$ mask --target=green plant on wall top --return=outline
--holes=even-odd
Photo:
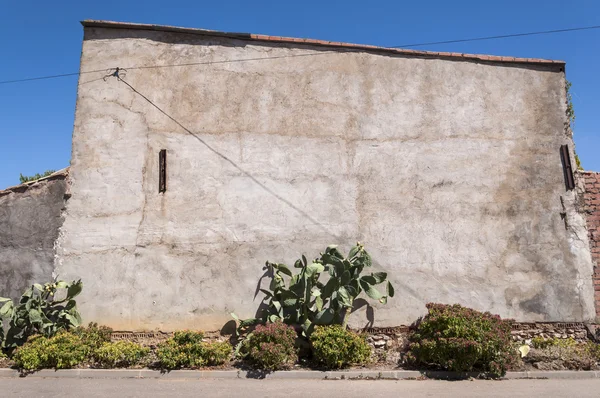
[[[8,327],[3,325],[6,330],[6,338],[3,343],[4,347],[10,350],[25,343],[28,337],[38,334],[48,337],[55,335],[59,330],[68,330],[81,325],[81,318],[74,299],[82,290],[82,283],[80,280],[69,283],[62,281],[54,281],[43,285],[35,283],[24,292],[16,306],[11,299],[0,298],[4,304],[0,309],[0,319],[8,319]],[[57,294],[63,298],[58,299]]]
[[[56,170],[47,170],[42,174],[36,173],[35,175],[31,176],[25,176],[22,174],[19,175],[20,183],[24,183],[37,180],[48,176],[56,172],[54,171]]]
[[[572,97],[570,90],[573,84],[567,80],[566,83],[566,96],[567,102],[566,115],[568,119],[568,127],[572,130],[574,127],[576,117],[573,104]],[[578,170],[583,170],[583,168],[579,157],[577,153],[574,153],[576,164]]]
[[[300,324],[304,335],[309,336],[316,325],[342,324],[346,326],[356,298],[363,292],[370,298],[385,304],[389,297],[393,297],[394,291],[392,284],[387,280],[387,273],[379,272],[363,275],[364,269],[372,266],[372,259],[362,244],[356,243],[346,258],[334,245],[327,247],[320,257],[309,263],[305,256],[295,262],[294,268],[300,271],[295,275],[287,265],[267,262],[266,265],[271,274],[269,290],[261,289],[267,302],[267,307],[259,318],[240,321],[240,328],[253,324],[282,321],[288,324]],[[382,294],[375,286],[386,283],[386,294]],[[326,282],[320,279],[322,274],[330,277]],[[240,320],[233,313],[235,320]]]
[[[572,84],[571,82],[567,80],[566,83],[566,91],[567,105],[566,114],[568,118],[569,124],[569,125],[572,129],[574,126],[575,120],[576,118],[573,105],[571,92],[570,91]]]

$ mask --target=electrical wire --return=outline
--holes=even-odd
[[[412,44],[408,44],[396,46],[392,46],[391,48],[404,48],[417,47],[431,45],[445,44],[467,42],[488,40],[518,37],[537,35],[550,34],[568,32],[585,30],[600,29],[600,25],[592,26],[563,29],[543,31],[511,34],[494,36],[480,37],[476,38],[462,39],[443,41],[423,43]]]
[[[479,41],[538,35],[561,33],[586,30],[600,29],[600,25],[592,26],[563,29],[521,33],[502,35],[462,39],[433,42],[407,44],[388,47],[391,48],[406,48],[455,43]],[[153,65],[124,68],[129,70],[144,69],[149,69],[173,67],[195,66],[241,62],[245,62],[267,60],[287,58],[311,56],[330,54],[326,52],[319,52],[315,53],[299,54],[268,57],[263,57],[240,59],[216,61],[194,62],[190,63],[163,65]],[[77,72],[55,75],[43,76],[19,79],[0,81],[0,85],[7,84],[42,80],[59,78],[106,71],[106,67],[105,69]]]
[[[330,231],[323,225],[309,214],[295,205],[290,201],[274,191],[261,182],[254,176],[239,165],[233,160],[213,147],[207,142],[165,111],[155,103],[122,78],[119,74],[119,69],[112,76],[130,88],[134,93],[138,95],[153,107],[201,143],[209,150],[222,159],[230,164],[239,171],[268,193],[300,214],[325,232],[339,240],[340,237]]]
[[[152,69],[161,68],[194,66],[220,64],[268,60],[288,58],[303,57],[329,54],[326,52],[316,52],[314,53],[298,54],[267,57],[260,57],[239,59],[215,61],[210,61],[196,62],[177,64],[157,65],[137,66],[122,68],[129,70]],[[83,74],[102,72],[116,68],[110,68],[108,69],[103,69],[70,73],[66,74],[45,76],[12,80],[0,81],[0,85],[5,84],[31,81],[36,80],[52,79],[56,78],[72,76]]]

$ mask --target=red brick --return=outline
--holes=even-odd
[[[579,175],[584,179],[585,187],[584,198],[584,210],[586,213],[586,217],[590,247],[592,254],[592,259],[595,265],[594,270],[593,281],[595,293],[595,304],[597,316],[600,316],[600,173],[588,172],[583,172]]]

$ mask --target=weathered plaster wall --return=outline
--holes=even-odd
[[[53,276],[55,251],[54,244],[58,236],[60,227],[63,221],[62,213],[65,203],[65,194],[67,189],[66,172],[62,171],[36,182],[24,184],[0,191],[0,296],[18,298],[28,286],[35,282],[40,283],[50,281]]]
[[[79,302],[85,318],[125,329],[218,328],[230,319],[231,310],[243,317],[252,316],[258,304],[257,286],[265,260],[291,263],[303,253],[312,258],[328,244],[339,243],[346,249],[357,240],[364,242],[376,261],[376,268],[389,271],[398,296],[374,310],[375,326],[392,326],[410,323],[425,312],[425,302],[459,303],[523,321],[579,321],[594,318],[591,258],[584,218],[575,209],[576,192],[566,192],[558,147],[573,141],[565,131],[565,79],[561,64],[544,66],[488,63],[334,50],[301,44],[287,45],[173,33],[97,28],[86,28],[81,63],[83,72],[118,66],[129,69],[123,79],[194,133],[187,133],[119,80],[99,79],[104,73],[82,75],[78,93],[71,172],[73,197],[69,202],[59,244],[57,267],[59,274],[82,278],[86,286]],[[168,152],[167,193],[158,194],[158,151]],[[139,66],[261,58],[275,59],[180,67],[133,69]],[[356,325],[366,325],[364,307],[353,320]]]
[[[590,244],[594,269],[593,276],[593,281],[595,292],[595,304],[597,320],[600,319],[600,172],[583,171],[578,173],[579,181],[583,185],[584,209],[586,216]]]

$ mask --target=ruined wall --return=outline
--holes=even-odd
[[[65,203],[65,195],[67,188],[66,171],[61,171],[36,182],[27,183],[0,191],[0,296],[18,298],[28,286],[35,282],[40,283],[50,281],[53,276],[55,251],[54,245],[59,233],[59,229],[63,222],[62,213]]]
[[[593,281],[595,292],[595,300],[596,316],[600,318],[600,172],[594,172],[586,171],[584,172],[579,172],[580,179],[584,185],[584,210],[586,214],[588,233],[592,255],[594,269],[593,276]]]
[[[510,64],[348,51],[301,44],[277,44],[189,34],[106,28],[86,28],[81,63],[83,72],[117,66],[129,68],[123,79],[192,132],[186,132],[125,84],[113,78],[102,80],[103,72],[80,75],[74,132],[71,174],[73,198],[69,201],[59,244],[57,266],[58,274],[83,279],[85,287],[79,301],[84,317],[123,330],[193,328],[213,330],[228,322],[232,311],[243,317],[253,316],[261,296],[257,289],[265,260],[291,263],[303,253],[313,258],[329,244],[339,243],[345,251],[356,241],[364,242],[375,258],[375,269],[388,271],[398,295],[386,305],[360,311],[351,318],[355,325],[392,326],[409,324],[425,312],[425,302],[457,303],[524,321],[583,321],[594,317],[591,258],[584,218],[576,211],[577,192],[566,191],[558,148],[573,141],[565,131],[565,78],[562,64]],[[167,192],[158,193],[158,152],[167,149]],[[216,62],[197,66],[135,69],[139,66]],[[269,60],[237,62],[267,56]]]

